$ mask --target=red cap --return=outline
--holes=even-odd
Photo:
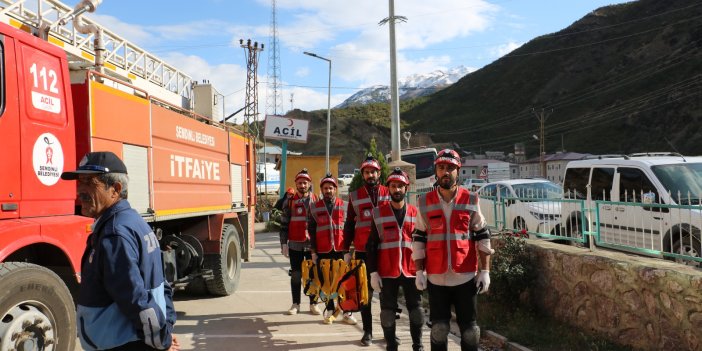
[[[304,168],[299,172],[298,172],[295,178],[295,182],[300,178],[308,180],[310,183],[312,180],[310,176],[309,177],[308,170],[305,168]]]
[[[366,159],[362,163],[360,167],[361,172],[364,168],[369,167],[379,171],[381,170],[380,165],[377,160],[373,157],[373,155],[369,153]]]
[[[460,157],[456,151],[449,149],[442,149],[437,155],[434,162],[435,166],[439,164],[449,164],[454,165],[459,168],[461,167],[461,162]]]
[[[410,185],[409,178],[407,174],[398,167],[396,167],[393,171],[388,177],[386,181],[386,186],[387,184],[388,186],[391,181],[397,181],[402,183],[406,185]]]
[[[324,183],[328,182],[333,184],[334,186],[338,188],[337,180],[336,179],[331,173],[327,173],[324,178],[320,181],[320,188],[322,187]]]

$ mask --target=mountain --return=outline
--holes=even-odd
[[[563,30],[535,38],[509,54],[482,68],[465,76],[450,86],[431,95],[400,101],[402,131],[412,131],[412,145],[428,145],[433,142],[456,143],[466,150],[481,153],[488,151],[514,152],[514,143],[524,143],[528,158],[538,156],[539,142],[531,137],[540,134],[539,117],[544,118],[545,148],[547,154],[562,149],[575,152],[601,154],[676,150],[684,154],[702,155],[702,15],[702,3],[698,0],[640,0],[596,9]],[[343,156],[341,163],[359,164],[373,136],[380,151],[389,153],[389,104],[384,102],[333,109],[331,119],[331,154]],[[325,154],[326,110],[308,112],[296,110],[288,113],[289,117],[310,120],[310,136],[308,144],[290,144],[290,149],[310,155]]]
[[[398,85],[400,100],[404,100],[429,95],[454,83],[473,70],[463,66],[459,66],[446,71],[438,70],[424,74],[415,74],[399,80]],[[334,108],[343,108],[379,102],[388,102],[390,99],[390,88],[386,85],[376,85],[360,90]]]
[[[540,119],[544,119],[545,145],[547,154],[562,149],[579,152],[599,153],[623,153],[676,150],[684,154],[702,154],[702,12],[702,3],[698,0],[640,0],[628,3],[598,8],[559,32],[538,37],[492,63],[466,76],[454,84],[433,94],[424,102],[401,114],[410,129],[430,134],[436,142],[456,142],[468,151],[479,152],[489,150],[513,152],[515,143],[524,143],[529,157],[538,155],[539,142],[531,137],[540,134]]]

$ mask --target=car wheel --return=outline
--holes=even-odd
[[[672,253],[693,257],[702,257],[702,244],[699,235],[691,235],[685,231],[680,234],[675,236],[672,248]],[[702,262],[678,258],[674,258],[675,262],[691,266],[702,267]]]
[[[567,223],[566,228],[567,237],[578,240],[572,240],[569,242],[575,246],[583,247],[588,245],[587,238],[583,243],[583,233],[580,215],[573,215]]]
[[[528,229],[524,219],[520,217],[516,217],[514,221],[514,228],[521,231],[521,230],[525,230],[528,231]]]

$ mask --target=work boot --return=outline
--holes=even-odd
[[[364,346],[371,346],[373,342],[372,339],[372,333],[368,331],[364,331],[364,334],[361,340],[361,344]]]
[[[295,315],[299,312],[299,308],[300,308],[299,304],[292,304],[288,311],[287,312],[288,315]]]

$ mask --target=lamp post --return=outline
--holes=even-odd
[[[330,149],[330,108],[331,86],[331,71],[332,65],[331,60],[317,55],[317,54],[309,52],[302,52],[306,55],[320,59],[328,62],[329,67],[328,80],[328,98],[327,119],[326,142],[326,173],[330,173],[329,159]]]

